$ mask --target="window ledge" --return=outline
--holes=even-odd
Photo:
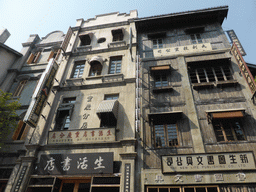
[[[226,141],[222,142],[209,143],[205,143],[205,145],[221,145],[234,144],[232,145],[237,144],[245,144],[252,143],[256,143],[256,141],[253,141],[243,140],[241,141],[228,141],[230,142]]]
[[[172,90],[174,88],[171,86],[164,86],[162,87],[154,87],[153,89],[153,93],[157,93],[168,92]]]
[[[124,79],[124,75],[121,73],[117,73],[119,74],[109,74],[102,77],[102,82],[105,83],[112,82],[123,81]]]
[[[83,78],[72,78],[70,79],[66,79],[66,84],[70,86],[77,85],[78,85],[79,82],[79,85],[83,84],[84,80]]]
[[[227,81],[218,81],[216,84],[217,87],[222,87],[235,86],[239,83],[238,82],[237,80],[229,80]]]
[[[212,82],[206,82],[204,83],[193,83],[193,89],[197,89],[196,90],[200,89],[209,88],[213,88],[214,87],[214,83]]]
[[[84,52],[89,51],[93,48],[92,47],[91,45],[86,45],[84,46],[80,46],[76,48],[76,52]]]
[[[104,76],[100,75],[96,75],[98,76],[92,76],[86,77],[86,81],[87,80],[100,79]]]
[[[112,42],[108,44],[109,49],[110,48],[119,47],[126,46],[126,41],[114,41],[116,42]]]

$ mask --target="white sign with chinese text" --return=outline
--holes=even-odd
[[[156,49],[153,50],[154,56],[154,57],[171,56],[177,55],[180,54],[184,54],[196,52],[201,52],[208,51],[212,50],[212,47],[210,43],[205,43],[201,44],[197,44],[182,46],[166,48]]]
[[[48,140],[48,144],[70,144],[87,143],[104,142],[111,141],[115,141],[115,128],[98,128],[96,129],[91,129],[75,130],[55,131],[49,132]]]
[[[198,154],[184,155],[166,156],[162,156],[162,169],[163,173],[183,172],[200,171],[214,171],[219,170],[217,171],[236,170],[247,170],[256,169],[254,159],[252,152],[235,152],[233,153],[208,154]]]

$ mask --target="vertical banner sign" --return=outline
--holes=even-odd
[[[230,39],[232,44],[235,43],[240,52],[242,56],[245,56],[246,55],[245,51],[242,46],[239,40],[234,31],[235,30],[228,30],[230,31],[226,31]]]
[[[20,187],[24,177],[25,173],[27,169],[27,166],[24,166],[22,169],[18,179],[18,181],[15,187],[14,191],[17,192],[19,191]]]
[[[131,168],[131,164],[125,164],[125,168],[124,183],[124,192],[130,192],[130,176]]]
[[[252,93],[254,94],[256,91],[256,83],[247,65],[243,59],[242,55],[241,55],[239,50],[236,44],[234,42],[233,45],[231,49],[232,54],[233,54],[236,59],[238,63],[238,65],[242,73],[242,74],[247,82]]]
[[[48,64],[40,79],[35,91],[32,97],[32,100],[26,114],[24,118],[24,121],[30,125],[30,126],[35,127],[39,119],[40,114],[45,103],[47,99],[53,84],[53,81],[55,77],[56,73],[58,69],[58,65],[55,61],[54,59],[51,59]]]

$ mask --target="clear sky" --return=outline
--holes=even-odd
[[[247,54],[244,58],[246,62],[256,64],[256,53],[255,49],[256,41],[256,0],[22,0],[0,0],[0,29],[7,28],[11,35],[6,42],[7,45],[16,50],[20,51],[22,47],[21,43],[26,42],[30,34],[38,34],[41,38],[45,36],[49,33],[56,30],[60,30],[66,33],[69,26],[73,27],[76,23],[76,19],[85,18],[83,19],[93,18],[97,15],[101,14],[114,12],[127,13],[131,10],[137,9],[139,17],[143,17],[200,9],[228,5],[229,7],[228,17],[224,20],[223,27],[224,31],[234,29]]]

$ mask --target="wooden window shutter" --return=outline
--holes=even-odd
[[[49,56],[47,61],[49,61],[52,57],[53,59],[53,56],[55,52],[53,51],[52,50]]]
[[[21,140],[25,140],[30,127],[27,125],[25,125],[25,127],[20,139]]]
[[[57,52],[57,55],[55,56],[55,60],[57,60],[61,52],[61,50],[60,48]]]
[[[33,63],[37,63],[38,60],[41,54],[41,52],[37,52],[36,56],[33,62]]]
[[[244,116],[242,111],[228,111],[228,112],[212,113],[212,117],[213,119],[217,119],[232,118],[243,118]]]
[[[27,61],[27,64],[31,64],[35,56],[35,54],[31,53]]]
[[[17,140],[18,138],[24,123],[21,119],[18,123],[18,125],[12,137],[13,140]]]

